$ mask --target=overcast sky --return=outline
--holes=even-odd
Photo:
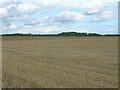
[[[103,34],[110,33],[108,34],[114,33],[118,33],[118,1],[120,0],[28,0],[23,0],[20,2],[19,3],[20,0],[3,0],[4,2],[1,1],[0,4],[0,18],[3,20],[0,20],[0,33],[34,33],[47,34],[73,31],[80,32],[93,32]]]

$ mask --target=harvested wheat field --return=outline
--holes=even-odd
[[[22,37],[17,36],[19,37],[3,37],[3,51],[3,62],[2,60],[3,66],[2,68],[3,70],[2,80],[3,84],[3,88],[16,88],[14,87],[21,88],[117,88],[118,86],[118,37],[111,36],[111,37],[100,36],[96,37],[86,37],[37,37],[28,37]]]
[[[0,35],[0,90],[2,87],[2,37]]]

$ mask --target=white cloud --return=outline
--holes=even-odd
[[[3,27],[3,30],[15,29],[17,28],[17,26],[13,24],[11,25],[10,25],[7,27]]]
[[[6,3],[3,3],[2,7],[4,8],[4,13],[6,9],[7,11],[7,15],[5,15],[9,18],[20,17],[27,15],[33,14],[40,10],[41,12],[40,8],[41,10],[41,6],[39,6],[36,4],[35,3],[31,3],[27,2],[28,3],[24,2],[10,2]],[[2,11],[3,13],[3,8]]]
[[[8,13],[7,9],[3,8],[0,8],[0,17],[3,17],[8,15]]]
[[[99,13],[93,18],[93,22],[98,22],[114,19],[112,18],[116,18],[116,15],[114,15],[118,13],[117,12],[113,12],[116,10],[109,8],[106,9],[100,13]]]
[[[76,9],[76,8],[82,11],[86,14],[95,14],[99,12],[100,12],[101,8],[102,10],[106,4],[118,3],[117,2],[119,1],[117,0],[63,0],[65,1],[57,0],[36,0],[38,1],[34,0],[29,0],[31,1],[23,0],[19,2],[23,2],[22,3],[18,3],[17,4],[18,0],[15,1],[15,0],[12,1],[15,2],[16,2],[17,5],[15,5],[15,3],[12,4],[12,3],[5,8],[10,9],[12,7],[16,7],[18,11],[15,11],[15,8],[14,11],[19,13],[20,16],[20,13],[24,13],[24,14],[28,13],[32,13],[32,14],[36,12],[43,13],[45,13],[51,10],[60,9]],[[8,1],[10,0],[6,0]],[[11,0],[10,1],[12,2]]]
[[[101,0],[102,2],[107,3],[118,3],[120,1],[118,0]]]
[[[14,17],[10,18],[7,19],[11,20],[16,20],[17,18],[18,17]]]
[[[83,15],[79,13],[67,11],[64,11],[60,13],[55,17],[55,20],[58,22],[63,22],[61,23],[67,22],[71,22],[82,21],[86,19],[87,18]]]
[[[31,28],[33,26],[24,26],[24,28]]]
[[[51,17],[46,16],[46,17],[35,19],[30,22],[27,22],[23,25],[34,25],[32,26],[37,25],[41,26],[45,25],[49,25],[54,22],[52,20],[54,19]]]
[[[104,6],[103,7],[104,4],[99,0],[90,0],[92,1],[88,0],[83,0],[83,1],[81,5],[81,10],[85,12],[83,13],[90,14],[95,14],[99,12]]]
[[[9,5],[5,8],[9,9],[13,7],[14,7],[18,6],[16,4],[13,4]]]
[[[44,23],[41,23],[37,25],[42,26],[47,25]]]
[[[15,29],[16,27],[16,25],[10,25],[9,28],[11,29]]]
[[[108,19],[112,18],[112,13],[114,13],[110,10],[109,10],[102,12],[102,13],[101,17],[104,18]]]
[[[25,23],[25,25],[37,25],[41,26],[50,25],[60,25],[64,23],[71,23],[81,21],[86,20],[86,17],[83,15],[79,13],[67,11],[63,11],[61,12],[55,16],[53,17],[48,16],[41,18],[36,19],[31,21],[32,22]]]
[[[16,30],[17,31],[13,33],[19,33],[17,32],[22,33],[49,33],[57,31],[59,31],[61,29],[57,26],[41,26],[37,25],[32,27],[27,27]]]
[[[49,32],[62,30],[66,30],[69,28],[65,28],[65,25],[67,25],[69,26],[76,22],[83,21],[85,21],[83,20],[89,21],[90,18],[91,20],[92,18],[93,22],[99,22],[109,20],[115,17],[113,14],[116,14],[116,11],[113,9],[113,10],[109,9],[106,9],[106,4],[107,6],[107,7],[111,7],[114,8],[114,5],[116,8],[118,0],[63,0],[65,1],[59,0],[21,0],[22,1],[16,0],[4,0],[0,3],[2,7],[1,9],[0,7],[0,17],[3,16],[3,25],[6,30],[13,29],[17,31],[18,32],[20,29],[17,24],[18,23],[25,26],[22,27],[21,31],[27,32],[31,31],[32,32]],[[62,11],[57,15],[56,11],[51,13],[50,12],[55,10]],[[75,11],[74,10],[80,10],[80,13],[78,13]],[[5,1],[9,2],[6,4],[3,2]],[[16,26],[11,23],[16,23],[17,26]],[[74,28],[70,30],[79,30]],[[93,15],[92,17],[88,17],[89,15]],[[72,24],[68,23],[68,22],[72,22]],[[65,23],[67,22],[67,24],[62,25]],[[73,11],[69,11],[69,10],[73,10]],[[82,13],[84,13],[85,14],[80,14]],[[42,17],[42,18],[39,17],[43,16]],[[19,30],[17,30],[18,28]],[[20,3],[17,3],[18,2]],[[55,15],[57,16],[54,16]],[[35,30],[32,30],[33,29]]]
[[[19,12],[20,10],[21,13],[25,13],[34,12],[34,11],[39,9],[40,7],[37,6],[37,5],[29,3],[22,3],[24,4],[19,4],[17,8]]]

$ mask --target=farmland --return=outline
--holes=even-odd
[[[100,36],[94,37],[90,36],[80,37],[47,37],[33,36],[29,37],[23,36],[15,36],[17,37],[11,36],[5,36],[4,35],[2,45],[3,43],[2,52],[2,83],[4,88],[16,88],[14,87],[21,88],[109,88],[117,88],[118,86],[118,37],[112,36]]]
[[[2,37],[0,35],[0,90],[2,87]]]

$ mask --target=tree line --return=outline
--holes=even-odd
[[[2,36],[119,36],[120,34],[106,34],[104,35],[96,33],[85,33],[71,32],[61,32],[63,33],[55,34],[33,34],[29,33],[25,34],[21,33],[7,34],[2,34]]]

